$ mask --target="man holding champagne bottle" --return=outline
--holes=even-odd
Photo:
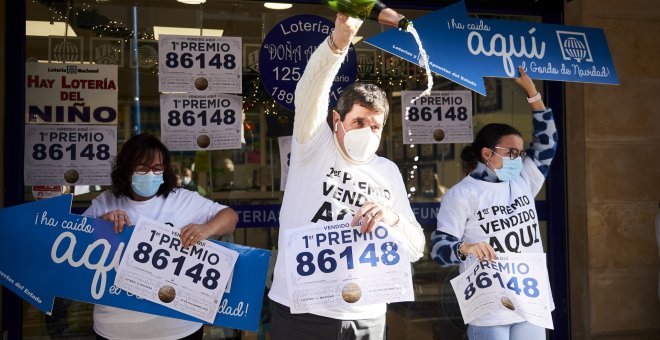
[[[311,57],[296,89],[295,98],[296,109],[288,180],[280,214],[280,239],[273,283],[269,296],[272,301],[272,313],[270,333],[272,339],[384,339],[386,303],[331,307],[312,313],[291,313],[292,302],[288,294],[287,277],[296,268],[287,268],[285,230],[331,221],[339,221],[352,214],[351,226],[363,233],[371,232],[379,222],[401,232],[411,261],[416,261],[423,255],[425,240],[424,234],[412,211],[402,177],[396,164],[376,155],[389,107],[385,92],[373,84],[355,83],[343,89],[332,116],[331,127],[327,124],[330,87],[362,22],[360,19],[351,18],[342,13],[337,13],[334,30],[328,38],[321,43]],[[350,201],[326,192],[326,187],[341,187],[367,199]],[[357,276],[361,272],[356,266]]]

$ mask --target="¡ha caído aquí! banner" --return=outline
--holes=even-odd
[[[473,18],[468,16],[462,1],[413,20],[413,26],[418,33],[423,47],[428,54],[431,71],[481,94],[486,95],[483,77],[509,78],[518,76],[517,66],[522,66],[526,73],[533,79],[588,83],[619,84],[618,79],[604,33],[602,29],[528,22]],[[392,29],[364,40],[369,44],[416,64],[420,63],[419,47],[410,33]]]
[[[123,251],[133,232],[133,228],[125,228],[122,233],[115,234],[111,222],[70,214],[72,195],[65,195],[49,199],[37,201],[0,210],[0,223],[3,227],[0,248],[0,283],[43,312],[50,315],[55,297],[105,305],[164,316],[203,322],[191,316],[127,293],[114,286],[116,270]],[[212,241],[239,253],[233,272],[231,290],[223,294],[213,325],[253,331],[257,330],[260,317],[270,252],[265,250],[217,241]]]

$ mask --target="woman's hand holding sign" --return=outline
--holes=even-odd
[[[465,256],[472,255],[476,257],[481,261],[486,260],[490,262],[498,258],[492,246],[485,242],[472,243],[464,242],[459,248],[459,253]]]
[[[98,218],[109,221],[114,224],[114,229],[115,233],[119,233],[123,231],[124,225],[131,226],[132,224],[128,215],[126,211],[120,210],[116,210],[105,213]]]
[[[209,237],[213,235],[212,229],[205,225],[195,224],[189,224],[182,228],[180,233],[180,237],[182,242],[183,247],[189,247],[193,245],[198,241],[205,240]]]

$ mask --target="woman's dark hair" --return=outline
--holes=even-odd
[[[347,113],[352,109],[354,104],[357,104],[371,110],[384,114],[384,123],[386,122],[389,112],[389,105],[386,93],[375,84],[356,82],[343,89],[336,105],[336,110],[339,114],[342,121],[343,121]],[[328,120],[329,125],[332,127],[332,115],[329,115]]]
[[[170,192],[176,188],[176,177],[170,165],[170,157],[169,152],[165,145],[157,138],[148,134],[138,134],[126,141],[119,152],[113,164],[113,169],[111,175],[112,184],[110,189],[114,195],[118,197],[123,196],[131,197],[132,190],[131,187],[132,176],[134,172],[135,166],[144,161],[153,159],[157,154],[161,155],[162,162],[165,166],[163,177],[164,182],[159,188],[156,195],[161,195],[167,197]]]
[[[471,145],[467,145],[462,149],[460,157],[461,157],[461,169],[464,175],[467,175],[473,171],[477,166],[477,162],[472,155],[472,149]]]
[[[461,159],[466,162],[474,161],[473,162],[479,161],[484,162],[484,161],[481,157],[481,151],[484,147],[492,149],[498,144],[503,136],[512,135],[516,135],[522,138],[522,136],[520,132],[510,125],[498,123],[492,123],[486,125],[478,132],[474,142],[461,153]]]

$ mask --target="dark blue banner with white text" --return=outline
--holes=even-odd
[[[481,94],[486,95],[483,77],[493,77],[508,78],[519,76],[517,69],[520,65],[531,78],[536,79],[588,83],[619,84],[618,78],[603,30],[595,28],[546,24],[534,22],[514,21],[475,18],[468,16],[464,2],[459,2],[413,20],[413,26],[419,35],[423,48],[428,54],[431,71]],[[369,38],[365,42],[416,64],[420,64],[420,49],[411,33],[392,29]]]
[[[3,236],[0,242],[0,283],[42,311],[50,315],[53,305],[53,299],[57,297],[195,321],[202,321],[164,306],[134,296],[114,286],[116,270],[125,246],[131,236],[133,228],[125,228],[122,233],[115,234],[112,222],[70,214],[72,195],[65,195],[53,198],[20,205],[0,210],[0,224]],[[223,295],[214,325],[232,328],[256,331],[258,327],[263,299],[270,251],[217,241],[211,241],[238,252],[239,256],[234,268],[231,289]]]

